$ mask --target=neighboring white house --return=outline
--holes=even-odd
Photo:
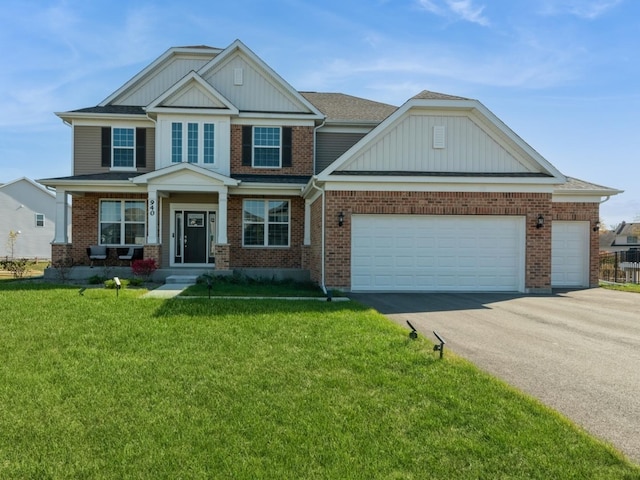
[[[12,253],[15,258],[28,258],[49,259],[51,255],[51,245],[55,232],[56,208],[56,198],[55,193],[50,191],[28,178],[23,177],[4,184],[0,184],[0,258],[11,257]],[[10,232],[16,232],[17,236],[13,245],[13,252],[11,252]],[[69,213],[71,208],[68,204],[67,209]]]

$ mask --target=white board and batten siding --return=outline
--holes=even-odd
[[[590,225],[588,221],[552,221],[552,267],[551,282],[553,287],[589,287],[589,274],[590,240],[589,231]]]
[[[513,216],[427,216],[405,215],[352,215],[351,290],[356,291],[495,291],[524,292],[525,252],[525,222],[523,217]]]
[[[337,170],[348,171],[386,171],[391,169],[396,171],[476,173],[525,173],[537,171],[537,167],[532,165],[517,149],[506,147],[496,135],[477,118],[469,115],[408,115],[400,120],[375,142],[357,154]],[[393,158],[394,162],[391,166],[388,158]]]

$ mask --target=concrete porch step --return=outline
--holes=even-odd
[[[165,278],[165,284],[173,284],[192,285],[196,284],[198,276],[196,275],[171,275]]]

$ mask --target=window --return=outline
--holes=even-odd
[[[175,122],[171,122],[171,163],[178,163],[184,162],[193,163],[197,163],[214,164],[215,160],[215,124],[209,123],[185,122],[187,123]],[[182,147],[186,144],[186,148]]]
[[[171,159],[172,163],[178,163],[182,162],[182,124],[174,122],[172,125],[172,130]]]
[[[35,226],[38,227],[44,227],[45,225],[45,215],[41,213],[35,213]]]
[[[632,236],[627,236],[627,244],[634,244],[638,243],[638,236],[634,236],[636,235]]]
[[[189,163],[198,163],[198,123],[188,123],[188,133],[187,144],[188,152],[187,157]]]
[[[146,229],[146,204],[144,200],[101,200],[100,205],[100,221],[99,232],[101,245],[141,245],[145,243]]]
[[[204,164],[213,164],[214,162],[215,133],[214,124],[204,124]]]
[[[245,200],[243,204],[243,246],[252,246],[285,247],[289,246],[289,201],[285,200]]]
[[[254,127],[253,136],[253,144],[254,148],[253,155],[253,166],[265,168],[279,168],[281,165],[281,159],[280,150],[281,142],[280,127]]]
[[[135,167],[135,153],[134,132],[134,128],[113,128],[113,167],[127,167],[131,168]]]

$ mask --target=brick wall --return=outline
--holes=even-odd
[[[313,127],[304,127],[298,126],[292,127],[292,166],[276,169],[254,168],[242,165],[242,125],[231,125],[231,139],[230,166],[232,174],[249,174],[272,175],[313,175]]]
[[[525,289],[529,292],[548,292],[551,287],[551,227],[552,207],[551,194],[522,193],[421,192],[380,192],[326,191],[326,221],[325,282],[327,286],[350,289],[351,261],[351,214],[405,214],[428,215],[509,215],[526,217]],[[536,219],[541,213],[547,221],[544,228],[536,229]],[[339,212],[343,212],[345,216],[344,226],[339,227],[337,220]],[[314,262],[317,257],[311,256]]]
[[[304,199],[297,197],[235,196],[231,194],[228,198],[228,241],[230,245],[229,268],[302,268],[302,247],[304,235]],[[242,247],[242,216],[243,200],[248,198],[265,199],[277,199],[290,200],[290,247],[267,248],[253,247]]]
[[[589,280],[591,287],[597,287],[599,283],[598,281],[599,269],[599,231],[594,232],[592,227],[599,221],[599,203],[561,203],[555,202],[552,204],[553,210],[553,220],[566,221],[586,221],[590,222],[589,234],[590,238]]]

